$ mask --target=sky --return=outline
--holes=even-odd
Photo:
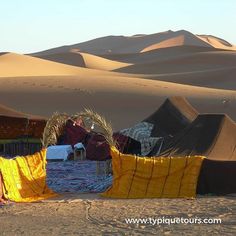
[[[0,52],[30,53],[60,46],[74,44],[100,37],[111,35],[121,35],[130,36],[136,34],[150,34],[170,30],[174,31],[184,29],[196,34],[208,34],[217,36],[226,40],[233,44],[236,44],[235,22],[236,22],[236,0],[0,0],[0,7],[1,11],[0,20]]]

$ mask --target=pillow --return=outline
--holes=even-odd
[[[196,190],[197,182],[202,161],[205,157],[199,156],[173,157],[141,157],[120,153],[115,147],[111,147],[112,164],[113,172],[113,185],[101,195],[105,197],[120,198],[191,198],[196,196]]]

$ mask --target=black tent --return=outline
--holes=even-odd
[[[223,194],[236,193],[236,124],[231,118],[224,114],[200,114],[189,104],[187,100],[182,97],[173,97],[166,100],[156,112],[146,119],[144,121],[154,124],[154,128],[152,132],[152,136],[160,136],[164,137],[161,149],[161,153],[157,156],[174,156],[201,155],[207,157],[203,161],[198,181],[197,192],[199,194]],[[150,155],[151,156],[155,155],[160,149],[160,143],[158,143],[156,148],[154,148]]]
[[[152,131],[152,135],[150,136],[157,137],[161,137],[172,136],[179,132],[186,127],[197,117],[198,113],[195,109],[184,97],[170,97],[172,98],[167,98],[163,104],[161,105],[159,109],[147,118],[142,121],[147,122],[154,124],[154,127]]]
[[[227,115],[221,114],[202,114],[197,116],[195,120],[185,128],[177,134],[170,140],[168,142],[164,142],[160,156],[172,156],[201,155],[205,156],[209,159],[216,160],[236,160],[236,124]]]

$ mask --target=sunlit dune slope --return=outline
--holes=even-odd
[[[91,69],[106,70],[108,71],[117,69],[131,65],[130,63],[125,63],[107,59],[102,57],[97,56],[86,53],[72,52],[67,52],[63,53],[60,53],[44,55],[38,56],[39,58],[57,62],[75,66],[83,67]]]
[[[104,76],[114,74],[117,76],[120,74],[104,71],[73,66],[68,65],[38,58],[30,56],[17,54],[13,53],[2,53],[0,56],[0,77],[6,77],[29,76],[54,76],[59,75],[57,76],[70,75],[82,75],[86,74],[91,76],[99,74]],[[117,62],[121,65],[122,63]],[[115,66],[112,68],[116,68]]]

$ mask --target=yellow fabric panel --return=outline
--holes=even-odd
[[[54,192],[47,187],[46,180],[46,149],[44,149],[39,152],[32,155],[24,156],[20,156],[13,159],[7,159],[0,157],[0,171],[2,175],[3,181],[3,189],[4,197],[12,201],[19,202],[32,202],[42,200],[50,197],[57,196]]]
[[[118,151],[115,147],[111,147],[112,164],[113,172],[113,185],[101,195],[105,197],[122,198],[191,198],[196,196],[196,190],[198,178],[203,158],[203,156],[170,157],[138,157],[133,155],[123,154]]]

